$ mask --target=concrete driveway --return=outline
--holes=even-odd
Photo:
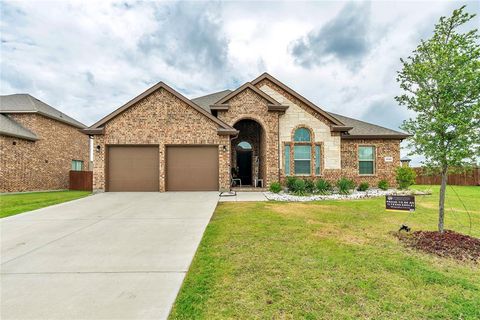
[[[185,192],[181,193],[104,193],[74,201],[37,210],[0,220],[1,236],[1,319],[162,319],[167,317],[207,225],[218,202],[218,192]]]

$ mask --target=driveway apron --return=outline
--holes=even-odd
[[[6,218],[0,220],[1,244],[1,319],[166,319],[168,315],[206,227],[218,202],[218,192],[168,192],[164,193],[104,193]]]

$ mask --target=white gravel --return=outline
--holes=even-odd
[[[348,200],[368,198],[381,197],[387,195],[405,195],[414,194],[418,195],[422,194],[430,194],[427,192],[420,192],[412,190],[404,190],[390,189],[386,190],[376,189],[370,189],[366,191],[352,191],[351,194],[346,195],[334,193],[327,195],[316,194],[307,196],[296,196],[296,195],[283,192],[278,193],[266,192],[264,194],[268,200],[278,201],[301,202],[311,201],[328,200]]]

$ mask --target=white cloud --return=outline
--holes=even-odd
[[[345,2],[207,2],[184,3],[127,1],[119,2],[91,1],[15,2],[1,1],[0,6],[1,56],[0,93],[28,92],[89,125],[159,81],[164,81],[190,97],[237,86],[265,71],[271,73],[325,109],[396,128],[410,113],[396,105],[394,97],[399,91],[395,78],[396,72],[400,67],[399,58],[408,56],[420,39],[428,37],[440,15],[449,15],[453,8],[460,7],[461,2],[371,2],[359,6],[367,10],[348,11],[350,19],[364,21],[358,14],[369,14],[368,24],[362,25],[365,42],[359,42],[358,66],[352,69],[348,57],[334,51],[312,51],[314,60],[323,62],[299,65],[291,53],[291,44],[319,30],[329,30],[329,34],[342,25],[333,20],[344,10],[352,10],[352,5]],[[471,12],[480,12],[478,2],[469,2],[467,9]],[[329,59],[320,55],[333,53],[336,59]]]

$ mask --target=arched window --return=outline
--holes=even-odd
[[[297,142],[309,142],[311,141],[310,132],[311,131],[306,128],[297,128],[294,134],[294,141]]]
[[[321,162],[321,149],[320,144],[314,143],[311,132],[308,128],[300,127],[294,131],[293,137],[293,141],[287,143],[284,150],[285,154],[284,155],[285,175],[291,175],[291,167],[294,175],[306,175],[308,176],[321,174],[321,170],[320,166]]]
[[[240,142],[237,146],[239,148],[243,150],[252,150],[252,148],[251,144],[245,141]]]

